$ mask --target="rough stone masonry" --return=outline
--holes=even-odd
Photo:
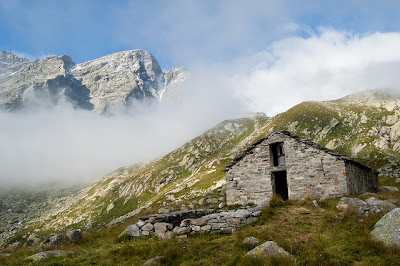
[[[131,225],[129,225],[125,231],[121,233],[120,237],[127,235],[132,238],[146,236],[157,236],[161,238],[169,238],[175,235],[181,235],[189,233],[204,232],[233,233],[238,228],[255,222],[261,214],[261,209],[257,207],[253,208],[248,207],[234,210],[218,210],[214,209],[178,211],[166,214],[156,214],[140,217],[138,223]]]
[[[358,162],[349,158],[322,147],[308,140],[301,139],[285,131],[277,131],[250,147],[230,165],[226,168],[226,199],[228,205],[238,205],[254,204],[265,207],[275,193],[286,199],[304,199],[308,197],[315,199],[321,199],[342,196],[348,194],[356,194],[368,191],[376,191],[378,187],[378,181],[377,172]]]

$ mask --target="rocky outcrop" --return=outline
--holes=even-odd
[[[373,238],[379,241],[382,241],[385,245],[389,246],[394,245],[400,248],[400,208],[396,208],[381,218],[375,225],[373,230],[371,234]]]
[[[30,61],[27,60],[19,57],[11,53],[10,53],[3,51],[1,52],[0,53],[0,83],[5,81],[9,79],[22,67]]]
[[[63,102],[68,102],[79,108],[86,109],[92,109],[92,105],[88,102],[89,96],[89,91],[72,77],[67,73],[75,64],[70,57],[65,55],[61,56],[52,55],[42,60],[37,60],[33,62],[24,62],[22,66],[8,79],[0,83],[0,107],[7,111],[14,111],[25,108],[36,108],[36,106],[49,106],[56,105]]]
[[[174,235],[180,235],[195,232],[209,232],[230,233],[234,232],[237,228],[250,224],[256,221],[261,214],[260,208],[243,208],[241,209],[224,211],[212,209],[200,210],[180,211],[167,214],[157,214],[140,217],[138,222],[133,225],[129,225],[125,231],[121,233],[119,237],[122,237],[126,235],[132,238],[151,235],[161,238],[170,238]]]
[[[90,91],[90,101],[94,107],[94,111],[101,113],[109,111],[113,111],[113,108],[120,108],[131,103],[135,100],[142,101],[144,100],[157,99],[160,91],[163,89],[163,73],[157,61],[149,52],[140,50],[133,50],[116,53],[76,65],[70,72],[71,76],[80,82]]]

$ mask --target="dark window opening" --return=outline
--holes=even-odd
[[[273,189],[274,193],[281,196],[283,200],[287,200],[288,198],[288,192],[287,179],[287,175],[286,171],[279,171],[277,172],[272,172],[272,179]]]
[[[281,166],[285,165],[285,157],[283,145],[283,142],[279,142],[281,143],[274,143],[269,145],[270,149],[270,156],[271,166]]]

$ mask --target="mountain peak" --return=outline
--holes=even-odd
[[[28,60],[20,57],[14,54],[3,50],[3,51],[0,52],[0,63],[12,63],[21,62],[19,63],[25,62],[29,62]]]

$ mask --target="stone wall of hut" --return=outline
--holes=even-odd
[[[345,163],[340,157],[332,155],[321,149],[317,146],[310,145],[281,133],[275,133],[260,143],[254,148],[248,151],[246,155],[235,163],[226,173],[226,196],[228,205],[244,205],[253,203],[262,206],[268,205],[269,201],[274,193],[274,183],[272,179],[273,173],[277,171],[286,171],[287,178],[288,194],[288,199],[304,199],[308,197],[315,199],[319,199],[335,197],[344,195],[348,193],[348,188]],[[285,164],[281,166],[271,166],[270,149],[270,144],[282,142],[285,155]]]

